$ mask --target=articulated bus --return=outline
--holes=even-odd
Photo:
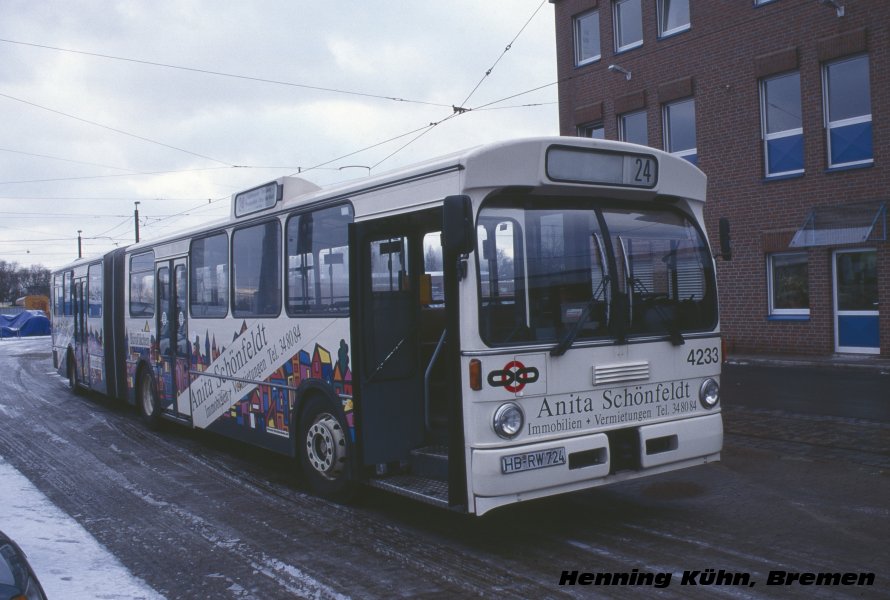
[[[230,218],[193,230],[78,261],[53,273],[53,354],[56,367],[75,390],[92,389],[133,405],[149,426],[168,420],[208,430],[295,458],[312,492],[342,501],[364,483],[476,516],[508,504],[719,461],[723,434],[719,397],[721,347],[714,259],[703,226],[706,176],[684,159],[643,146],[579,138],[536,138],[486,145],[379,176],[322,189],[302,179],[288,177],[233,195]]]

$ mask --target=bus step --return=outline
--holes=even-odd
[[[372,479],[368,482],[370,486],[412,498],[428,504],[448,508],[448,486],[447,482],[415,475],[394,475],[385,478],[377,479]]]
[[[443,445],[432,445],[412,450],[410,457],[411,473],[422,477],[426,477],[444,482],[448,480],[448,458],[447,447]]]

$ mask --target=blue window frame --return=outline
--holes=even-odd
[[[599,12],[595,10],[574,17],[575,66],[579,66],[591,63],[600,59],[601,55],[600,32]]]
[[[762,126],[766,177],[786,176],[804,173],[803,146],[803,135],[801,111],[800,76],[796,71],[762,80],[760,85]]]
[[[829,168],[865,165],[873,163],[872,120],[870,97],[869,64],[868,55],[861,55],[824,64],[823,70],[823,88],[825,123],[827,133]]]
[[[690,162],[697,165],[697,152],[695,114],[695,100],[690,98],[664,105],[664,118],[665,150],[686,159]]]
[[[619,140],[644,145],[648,145],[647,119],[645,110],[633,112],[620,115],[619,120]]]
[[[622,52],[643,45],[642,13],[641,0],[615,0],[614,5],[614,27],[616,52]]]
[[[690,13],[689,0],[659,0],[657,5],[658,17],[658,30],[660,38],[670,36],[690,29]]]

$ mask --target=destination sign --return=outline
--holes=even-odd
[[[264,185],[235,195],[234,202],[235,217],[240,217],[261,211],[272,207],[277,203],[281,196],[281,186],[276,182],[271,182]]]
[[[656,187],[658,176],[658,163],[654,155],[596,150],[573,147],[554,146],[548,149],[546,167],[548,177],[555,181],[646,188]]]

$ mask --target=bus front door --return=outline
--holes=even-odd
[[[352,297],[352,338],[356,360],[356,409],[361,448],[365,465],[377,465],[406,460],[411,450],[421,445],[424,437],[423,392],[423,368],[419,359],[418,321],[420,305],[418,260],[422,259],[416,224],[406,215],[353,224],[350,233]]]

